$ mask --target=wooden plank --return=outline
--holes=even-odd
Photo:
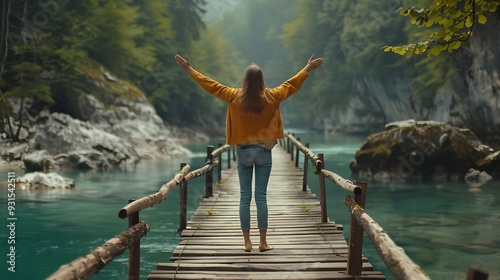
[[[300,244],[312,244],[333,242],[338,241],[345,242],[343,235],[337,234],[335,235],[330,235],[324,236],[318,235],[314,236],[304,235],[290,235],[285,238],[280,237],[282,236],[272,236],[268,237],[268,242],[276,245],[281,244],[291,244],[295,243]],[[193,237],[188,239],[184,239],[178,244],[183,245],[184,243],[195,244],[200,244],[200,242],[205,242],[203,244],[208,243],[216,245],[217,244],[240,244],[244,238],[242,236],[220,237],[215,237],[211,236],[209,237]]]
[[[295,263],[299,262],[308,263],[312,262],[331,263],[341,262],[346,263],[346,258],[342,256],[330,254],[331,255],[318,255],[298,256],[288,255],[290,256],[285,256],[267,255],[263,254],[257,255],[257,254],[252,256],[251,263],[266,263],[270,264],[281,263]],[[221,264],[250,263],[247,255],[243,256],[241,255],[239,256],[213,256],[209,258],[204,257],[200,256],[188,256],[182,257],[182,263],[208,263]],[[174,257],[172,259],[178,260],[180,258]],[[362,260],[367,261],[366,256]]]
[[[250,252],[245,252],[241,249],[237,250],[230,250],[216,249],[212,250],[192,249],[176,249],[171,256],[227,256],[242,255],[244,252],[249,258],[253,254],[260,254],[264,253],[270,255],[300,255],[304,256],[308,255],[331,254],[347,254],[347,245],[345,248],[325,249],[310,250],[304,249],[292,249],[288,250],[276,249],[264,252],[260,252],[256,249]]]
[[[273,264],[265,263],[255,263],[249,264],[245,263],[235,264],[216,264],[194,263],[159,263],[156,270],[196,271],[215,271],[219,270],[226,271],[278,271],[282,270],[299,271],[330,271],[334,270],[341,271],[346,271],[346,262],[328,263],[323,263],[319,262],[309,263],[295,262],[297,263],[282,263],[278,264],[274,263]],[[373,270],[372,264],[365,262],[363,265],[363,270],[369,271]]]
[[[253,272],[243,271],[239,272],[233,271],[205,271],[201,273],[197,273],[180,271],[159,271],[157,270],[152,272],[148,278],[152,280],[157,279],[231,279],[235,280],[262,279],[301,279],[299,280],[308,279],[347,279],[351,280],[354,278],[341,271],[312,271],[308,272],[300,271],[280,271],[279,273],[273,272]],[[356,276],[356,279],[385,279],[385,277],[379,273],[378,274],[365,272],[360,276]]]

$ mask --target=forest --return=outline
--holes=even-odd
[[[246,1],[224,0],[95,0],[81,1],[59,0],[36,1],[24,0],[2,0],[2,25],[0,39],[0,104],[1,108],[0,131],[6,131],[11,119],[23,119],[23,114],[32,115],[46,107],[53,112],[60,109],[61,89],[69,87],[85,91],[81,69],[97,63],[142,91],[164,122],[175,125],[183,125],[195,122],[211,122],[223,125],[226,105],[201,91],[175,63],[173,54],[189,55],[193,68],[230,86],[237,86],[245,67],[253,61],[263,68],[267,87],[276,86],[299,70],[313,53],[326,59],[325,66],[305,83],[300,93],[283,104],[285,122],[325,130],[325,119],[334,122],[349,114],[361,115],[376,121],[366,122],[361,116],[357,122],[343,120],[347,125],[354,126],[364,122],[364,128],[347,132],[368,132],[376,126],[399,119],[433,117],[440,108],[436,108],[436,97],[451,92],[453,101],[446,106],[451,107],[470,96],[470,86],[455,82],[464,66],[462,57],[464,52],[456,41],[467,43],[469,38],[452,39],[434,55],[412,55],[423,52],[423,45],[389,50],[389,46],[400,46],[429,37],[436,29],[427,10],[414,8],[398,12],[401,7],[412,7],[416,1],[320,0],[258,0]],[[470,18],[475,22],[492,24],[498,41],[498,0],[464,1],[446,0],[448,6],[458,3],[472,2],[477,9]],[[492,114],[486,98],[473,99],[486,115],[471,123],[466,123],[470,115],[478,112],[459,112],[462,124],[481,127]],[[495,55],[492,62],[496,70],[500,65],[497,51],[491,50]],[[421,0],[419,4],[426,6],[438,1]],[[494,92],[499,85],[498,78],[492,85]],[[416,18],[419,24],[430,28],[415,27]],[[450,52],[443,51],[453,41]],[[459,18],[462,14],[453,14],[451,18]],[[498,129],[499,122],[494,122],[494,129]],[[405,14],[413,17],[410,21]]]

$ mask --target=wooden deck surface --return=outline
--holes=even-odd
[[[268,188],[269,223],[268,242],[275,249],[261,253],[258,249],[258,231],[256,223],[256,210],[254,200],[251,205],[251,236],[254,248],[252,252],[244,252],[243,247],[243,239],[239,224],[239,186],[236,167],[232,163],[232,168],[223,170],[222,177],[224,182],[220,185],[214,185],[214,197],[203,200],[188,223],[187,229],[182,232],[182,239],[173,254],[169,262],[158,264],[157,269],[151,272],[148,279],[386,279],[380,272],[374,270],[364,257],[363,274],[355,278],[345,275],[347,264],[347,245],[342,233],[343,227],[333,222],[321,223],[321,215],[319,201],[310,191],[302,192],[302,171],[294,167],[289,155],[280,147],[274,147],[273,152],[273,167]],[[209,209],[217,214],[210,216]]]

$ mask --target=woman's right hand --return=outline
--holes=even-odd
[[[310,72],[317,69],[322,66],[323,62],[324,64],[324,59],[320,57],[321,58],[314,58],[314,54],[312,54],[312,55],[308,61],[305,67],[304,66],[304,70]]]
[[[188,73],[189,73],[193,70],[190,64],[190,62],[188,57],[186,54],[186,59],[183,59],[180,55],[176,54],[175,55],[175,59],[178,65]]]

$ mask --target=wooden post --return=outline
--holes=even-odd
[[[222,153],[219,153],[218,157],[218,161],[217,178],[217,183],[221,183],[222,177],[221,175],[222,171]],[[220,143],[218,144],[218,148],[220,148],[224,145],[221,143]]]
[[[136,280],[140,279],[140,239],[136,240],[138,241],[133,242],[129,249],[129,253],[128,280]],[[128,228],[132,227],[138,223],[139,223],[139,212],[130,215],[128,219]],[[129,200],[129,203],[133,202],[135,200]]]
[[[307,187],[308,173],[308,158],[304,153],[303,175],[303,178],[302,191],[305,192],[307,191]],[[307,148],[309,148],[309,143],[306,143],[305,146]]]
[[[295,167],[298,168],[299,166],[299,153],[300,151],[298,146],[297,145],[296,150],[295,163]],[[297,139],[300,143],[300,138],[298,138]]]
[[[362,253],[363,235],[364,233],[362,228],[352,214],[351,215],[349,239],[348,256],[347,275],[360,275],[362,270]],[[354,193],[354,200],[357,204],[363,208],[365,207],[367,187],[367,182],[355,182],[355,185],[361,187],[362,193]]]
[[[287,136],[286,141],[286,150],[288,154],[290,151],[290,142],[291,142],[289,138]],[[290,134],[289,132],[288,134]]]
[[[206,173],[206,179],[205,194],[205,198],[212,197],[213,195],[213,169],[212,169]],[[213,162],[213,158],[212,154],[214,147],[209,145],[208,147],[207,145],[207,152],[206,163],[208,164]]]
[[[326,199],[325,178],[325,177],[320,174],[319,176],[320,196],[321,216],[322,223],[327,223],[328,221],[327,210]],[[324,155],[322,154],[318,154],[318,157],[321,163],[320,162],[319,170],[324,169]]]
[[[230,147],[227,152],[227,168],[230,169],[231,167],[231,153],[232,147]]]
[[[233,161],[236,161],[236,152],[237,146],[233,146],[232,150],[233,156]]]
[[[487,280],[488,278],[488,273],[483,272],[478,270],[474,268],[469,267],[466,280]]]
[[[395,279],[430,280],[430,279],[421,268],[417,265],[406,255],[401,247],[398,247],[390,237],[378,223],[371,218],[362,207],[360,207],[348,194],[344,200],[344,204],[359,223],[375,248],[380,257]],[[359,278],[355,276],[348,275],[352,278]],[[356,188],[358,189],[362,192],[361,188]]]
[[[185,228],[186,230],[187,220],[187,186],[188,182],[187,181],[183,179],[180,183],[180,197],[179,218],[179,225],[178,232],[181,233]],[[186,163],[181,163],[181,171],[184,166],[186,166]]]
[[[291,160],[292,162],[294,158],[294,151],[293,149],[294,145],[292,141],[290,141],[290,142],[289,146],[290,145],[289,149]],[[291,135],[293,136],[294,134],[292,133]]]

